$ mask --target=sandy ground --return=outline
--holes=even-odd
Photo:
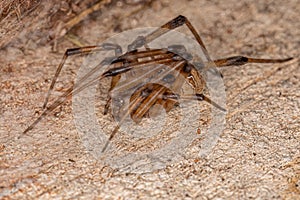
[[[181,0],[156,2],[129,15],[132,9],[120,4],[113,8],[95,14],[70,32],[71,37],[64,37],[57,41],[57,52],[52,52],[53,44],[38,45],[34,41],[27,41],[20,49],[20,44],[12,45],[0,50],[1,69],[0,78],[0,198],[7,199],[107,199],[160,199],[164,198],[175,199],[297,199],[300,195],[300,71],[299,63],[300,31],[300,0],[280,1],[265,1],[258,3],[253,0],[233,1],[186,1]],[[75,47],[77,43],[86,45],[98,43],[118,32],[137,27],[158,26],[180,14],[186,16],[200,33],[212,58],[218,58],[235,55],[271,58],[295,57],[289,63],[269,65],[253,64],[241,67],[233,67],[222,69],[227,97],[227,109],[226,126],[217,145],[206,159],[188,159],[169,165],[165,169],[145,174],[120,174],[103,164],[88,153],[83,146],[73,122],[70,102],[58,109],[35,127],[26,138],[20,133],[40,114],[43,101],[56,67],[66,48]],[[76,59],[69,64],[57,86],[56,92],[63,90],[65,84],[72,80],[79,65]],[[188,33],[184,28],[183,32]]]

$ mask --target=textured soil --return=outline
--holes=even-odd
[[[281,1],[229,0],[225,2],[204,0],[176,1],[101,1],[94,11],[76,21],[72,21],[88,8],[93,5],[95,1],[63,1],[59,4],[35,1],[3,1],[11,4],[1,4],[0,22],[0,165],[0,198],[7,199],[107,199],[167,199],[297,199],[300,195],[300,66],[299,58],[300,38],[300,0]],[[48,116],[25,136],[21,134],[27,127],[42,111],[42,105],[51,80],[66,48],[96,44],[119,32],[139,27],[157,27],[180,14],[186,16],[200,33],[211,57],[215,59],[236,55],[269,58],[280,58],[295,57],[292,61],[281,64],[251,64],[240,67],[222,68],[227,97],[227,106],[226,127],[213,151],[205,158],[180,160],[161,170],[144,174],[118,173],[89,154],[83,146],[73,122],[72,110],[70,101]],[[65,90],[65,85],[73,81],[81,60],[77,58],[69,61],[56,87],[55,95]],[[186,28],[181,28],[182,32],[189,34]]]

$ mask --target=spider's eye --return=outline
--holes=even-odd
[[[166,83],[173,83],[175,81],[175,77],[171,74],[166,74],[168,75],[164,76],[162,80]]]

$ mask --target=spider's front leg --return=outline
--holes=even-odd
[[[190,22],[185,16],[180,15],[175,18],[171,20],[157,29],[151,33],[145,36],[138,36],[135,41],[128,45],[128,51],[131,51],[139,48],[143,46],[147,48],[147,44],[148,44],[154,40],[167,33],[170,31],[175,29],[185,24],[189,29],[201,47],[205,56],[208,61],[211,61],[210,56],[209,56],[206,48],[200,36],[197,32],[196,30]]]
[[[67,49],[59,65],[53,78],[49,89],[47,93],[45,101],[43,105],[44,110],[40,116],[30,125],[23,131],[23,135],[29,131],[34,128],[36,124],[37,124],[46,116],[59,106],[63,104],[70,96],[78,93],[87,87],[93,84],[98,80],[104,77],[101,76],[100,78],[91,81],[87,83],[84,83],[88,78],[100,68],[104,65],[106,65],[112,61],[111,58],[104,59],[99,65],[94,68],[78,81],[79,83],[69,88],[48,107],[47,106],[48,101],[51,93],[52,92],[57,79],[68,57],[74,55],[86,55],[92,53],[103,51],[114,50],[116,55],[122,54],[122,50],[120,46],[116,44],[107,43],[103,43],[103,44],[95,46],[89,46],[71,49]]]
[[[93,46],[89,46],[76,48],[68,49],[66,50],[62,59],[59,65],[51,82],[51,84],[46,96],[43,106],[43,109],[45,109],[47,105],[50,95],[52,92],[54,88],[54,86],[61,71],[66,61],[69,56],[78,55],[86,55],[90,53],[94,53],[96,52],[113,50],[115,51],[115,55],[120,55],[122,54],[122,50],[120,46],[116,44],[106,43],[102,43],[104,44]]]

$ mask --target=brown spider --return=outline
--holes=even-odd
[[[216,60],[211,60],[204,44],[198,33],[186,17],[180,15],[149,34],[145,36],[138,36],[128,47],[128,51],[123,54],[120,46],[116,44],[105,43],[101,45],[76,48],[66,50],[61,62],[58,67],[47,94],[43,107],[46,110],[23,132],[25,133],[32,129],[39,121],[67,100],[70,96],[78,93],[87,87],[106,77],[112,77],[111,84],[109,91],[113,90],[120,80],[122,75],[137,70],[142,70],[147,67],[153,67],[163,65],[170,69],[165,73],[159,74],[161,83],[146,83],[135,87],[134,91],[130,98],[130,104],[125,112],[120,112],[114,116],[122,121],[125,117],[129,115],[133,121],[138,122],[149,114],[150,109],[155,105],[159,104],[168,112],[177,104],[180,99],[204,101],[214,106],[219,109],[224,110],[224,109],[202,93],[206,85],[205,80],[198,70],[198,68],[195,64],[190,62],[190,56],[183,46],[175,45],[160,49],[152,49],[148,47],[149,43],[166,33],[185,24],[189,29],[202,49],[208,62],[201,63],[202,67],[207,68],[212,65],[219,67],[238,65],[243,65],[249,63],[282,63],[290,60],[293,58],[281,59],[262,59],[237,56]],[[95,52],[114,49],[116,57],[105,59],[98,65],[85,75],[75,86],[70,88],[54,102],[46,108],[49,97],[54,87],[56,81],[67,58],[72,55],[84,55]],[[180,95],[180,89],[185,81],[194,89],[195,93],[191,95]],[[111,67],[98,77],[90,81],[84,82],[103,65],[108,65]],[[113,131],[104,147],[102,152],[104,152],[107,146],[119,129],[118,125]],[[113,97],[109,95],[104,110],[104,114],[107,114]],[[178,78],[179,73],[183,78]],[[146,47],[142,51],[140,47]]]

